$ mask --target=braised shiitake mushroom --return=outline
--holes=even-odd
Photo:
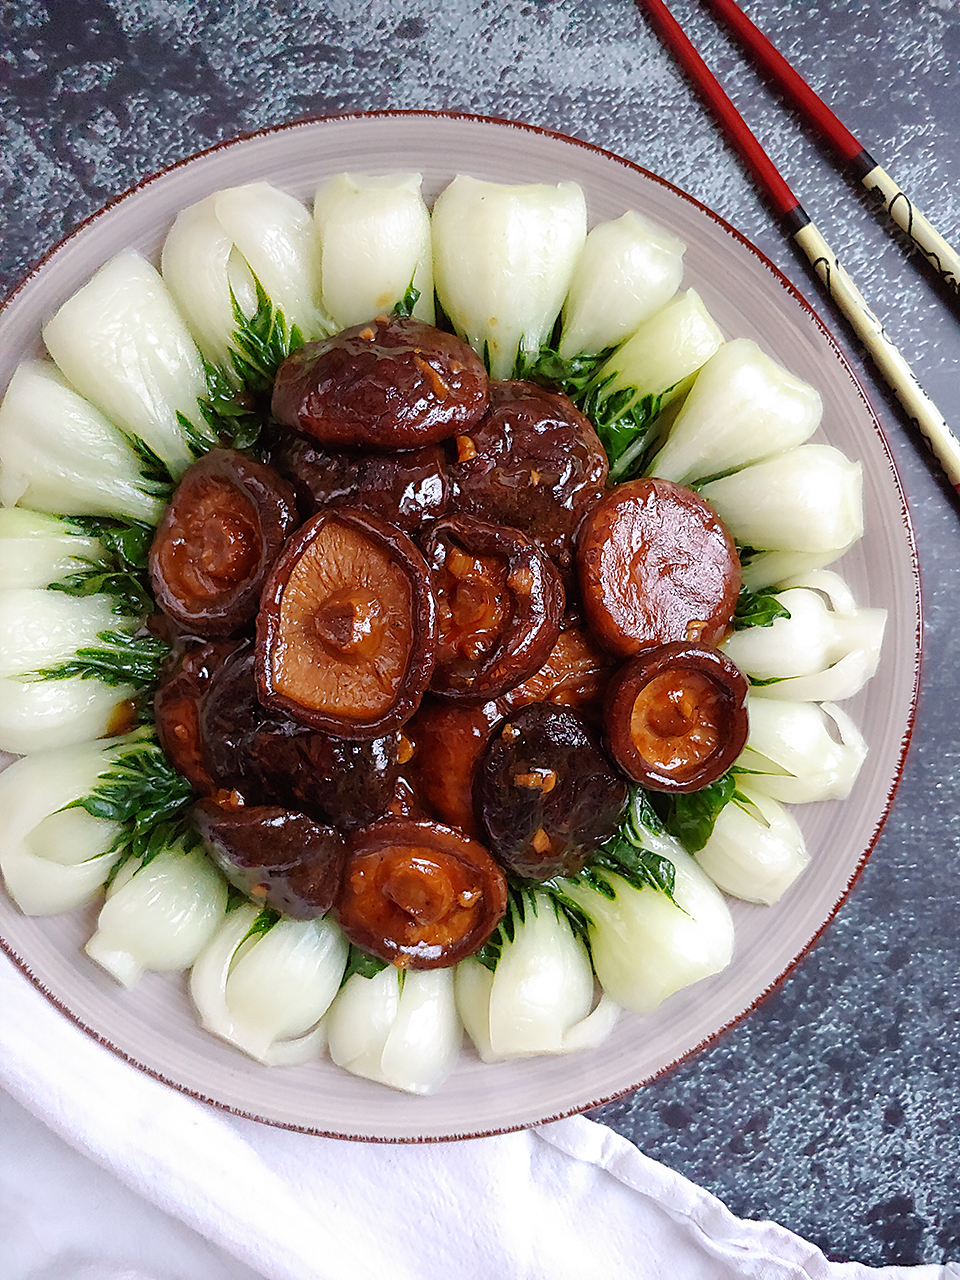
[[[425,558],[432,571],[438,618],[437,657],[430,688],[441,696],[481,702],[496,698],[538,670],[558,638],[564,606],[564,591],[558,572],[541,548],[519,531],[469,517],[445,517],[433,525],[422,544]]]
[[[612,755],[629,776],[651,790],[682,793],[699,790],[721,776],[740,755],[747,738],[747,680],[732,662],[715,649],[678,642],[644,650],[616,672],[608,687],[605,709],[607,737]]]
[[[572,540],[584,516],[600,498],[609,469],[606,455],[591,423],[568,398],[528,382],[518,381],[490,384],[490,409],[474,429],[461,432],[456,440],[458,463],[452,473],[459,492],[457,511],[520,529],[540,544],[563,572],[572,565]]]
[[[306,726],[351,739],[377,738],[398,728],[414,713],[428,684],[434,663],[436,620],[429,571],[421,553],[403,532],[368,512],[345,508],[322,512],[307,522],[287,543],[265,586],[257,621],[257,681],[261,702]]]
[[[487,377],[482,362],[466,343],[415,318],[383,315],[320,341],[307,343],[284,360],[276,378],[271,410],[278,421],[329,446],[392,450],[418,449],[471,429],[487,407]]]
[[[410,765],[417,792],[440,820],[463,831],[469,836],[479,838],[473,803],[473,784],[475,768],[485,749],[490,736],[503,714],[499,703],[492,702],[480,706],[464,703],[456,703],[427,698],[405,729],[416,745]]]
[[[207,638],[228,637],[254,618],[263,584],[272,565],[298,518],[293,488],[273,470],[231,449],[214,449],[186,470],[157,528],[149,557],[151,583],[159,607],[192,634]]]
[[[440,819],[480,839],[474,811],[473,788],[475,769],[498,722],[523,707],[540,702],[575,708],[582,715],[599,720],[606,684],[614,661],[596,645],[581,628],[572,623],[562,631],[545,661],[531,677],[496,700],[480,705],[427,698],[404,730],[416,745],[410,766],[418,794]]]
[[[600,841],[614,833],[629,796],[626,781],[616,773],[579,716],[571,710],[537,702],[510,715],[492,735],[475,772],[474,806],[489,848],[506,869],[524,878],[544,880],[556,875],[574,875],[582,869]]]
[[[343,740],[303,726],[278,713],[269,712],[258,700],[255,676],[255,657],[252,645],[248,643],[229,658],[211,680],[201,703],[200,726],[204,758],[219,788],[236,791],[254,805],[283,805],[347,830],[370,823],[386,811],[393,797],[398,773],[396,733],[364,741]]]
[[[508,892],[503,872],[484,847],[461,833],[436,823],[393,817],[385,819],[353,834],[336,913],[343,932],[356,946],[401,968],[428,969],[451,966],[481,947],[504,914]]]
[[[303,436],[295,435],[281,443],[272,456],[271,462],[294,486],[301,509],[305,516],[336,506],[358,507],[372,512],[408,533],[414,533],[425,523],[442,515],[446,509],[451,491],[446,454],[442,446],[435,445],[416,450],[385,454],[358,454],[330,451]]]
[[[201,701],[216,673],[237,647],[237,642],[213,642],[187,649],[173,667],[163,675],[154,698],[154,712],[157,736],[171,764],[202,794],[210,794],[223,785],[212,776],[208,765],[201,732],[200,713]]]
[[[568,618],[552,649],[539,669],[526,680],[505,694],[498,702],[504,714],[534,702],[547,702],[574,708],[584,715],[598,713],[602,703],[608,677],[615,661],[607,651],[601,648],[575,619]]]
[[[640,479],[610,489],[585,520],[579,532],[577,556],[583,606],[590,627],[605,646],[618,655],[629,656],[648,646],[680,641],[712,645],[718,643],[730,625],[741,585],[740,562],[731,536],[709,504],[691,490],[662,479]]]
[[[329,910],[339,892],[347,853],[343,838],[334,827],[316,823],[305,815],[276,807],[238,806],[205,800],[194,805],[192,815],[205,846],[230,883],[256,901],[294,919],[305,920],[321,916]]]

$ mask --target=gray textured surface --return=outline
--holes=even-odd
[[[6,290],[61,236],[112,196],[161,167],[225,137],[305,115],[383,107],[451,108],[509,117],[567,132],[612,149],[660,173],[711,206],[751,238],[812,298],[816,292],[734,158],[630,0],[538,0],[433,6],[396,0],[275,0],[257,5],[151,0],[31,0],[6,6],[3,183],[4,228],[0,282]],[[864,373],[903,475],[918,535],[927,625],[923,687],[914,741],[895,809],[859,885],[820,944],[784,985],[720,1042],[664,1079],[596,1113],[656,1157],[714,1190],[740,1215],[774,1218],[817,1242],[831,1256],[878,1264],[960,1259],[960,888],[958,884],[960,773],[956,732],[957,596],[957,499],[904,430],[886,394]],[[960,6],[956,0],[772,0],[748,6],[782,50],[955,243],[960,236]],[[854,184],[840,175],[693,0],[672,6],[887,325],[957,431],[960,309],[912,260]]]

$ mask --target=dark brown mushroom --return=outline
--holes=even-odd
[[[422,544],[425,557],[432,571],[438,618],[438,638],[436,664],[430,686],[433,692],[445,697],[484,702],[496,698],[523,681],[540,667],[557,640],[564,608],[564,590],[557,570],[539,546],[519,531],[469,517],[446,517],[433,525]]]
[[[404,533],[368,512],[345,508],[317,514],[288,541],[264,588],[257,623],[257,680],[261,702],[304,725],[344,738],[363,739],[379,737],[400,727],[415,711],[428,684],[434,663],[436,615],[428,568],[420,552]]]
[[[358,507],[370,511],[412,535],[425,524],[445,514],[451,491],[446,453],[442,446],[435,445],[416,450],[385,454],[359,454],[328,451],[317,443],[299,435],[293,435],[281,442],[271,457],[271,464],[293,484],[304,518],[334,506]]]
[[[575,708],[583,715],[599,715],[608,678],[615,660],[595,642],[587,631],[575,621],[568,619],[555,644],[539,669],[525,681],[506,693],[498,702],[505,715],[518,708],[540,701]]]
[[[538,542],[564,573],[573,563],[573,539],[584,516],[598,502],[607,479],[608,459],[591,423],[568,398],[526,381],[490,384],[490,409],[473,430],[462,432],[457,439],[458,463],[452,474],[459,491],[457,512],[517,528]]]
[[[215,675],[236,649],[237,642],[210,643],[186,650],[172,669],[163,676],[154,698],[154,713],[157,736],[171,764],[202,794],[210,794],[224,785],[211,774],[207,760],[201,729],[201,702]]]
[[[252,899],[296,920],[306,920],[321,916],[330,909],[340,889],[347,850],[340,833],[331,826],[320,825],[304,815],[276,807],[224,805],[206,799],[196,804],[191,812],[207,850],[229,882]]]
[[[450,966],[481,948],[505,912],[508,891],[502,870],[481,845],[458,832],[436,823],[390,817],[354,834],[350,842],[348,859],[336,912],[341,928],[350,941],[365,951],[402,968],[428,969]]]
[[[645,650],[621,667],[609,684],[605,708],[607,736],[612,755],[629,776],[650,790],[680,793],[696,791],[717,779],[734,763],[745,745],[748,729],[746,702],[749,684],[737,667],[718,650],[677,642]]]
[[[588,516],[580,530],[577,555],[583,606],[590,627],[608,649],[621,656],[630,656],[645,647],[679,641],[710,645],[718,643],[731,623],[741,584],[741,568],[732,537],[708,503],[689,489],[662,479],[639,479],[612,488]]]
[[[159,607],[190,633],[210,639],[229,636],[254,618],[266,576],[298,518],[293,488],[272,469],[231,449],[214,449],[186,470],[157,528],[149,558],[152,587]]]
[[[441,441],[472,428],[487,406],[487,377],[482,362],[464,341],[414,318],[383,315],[322,340],[305,344],[286,359],[277,374],[271,408],[278,421],[329,446],[392,450],[415,449]]]
[[[525,878],[543,881],[555,875],[572,876],[582,869],[600,842],[614,832],[628,799],[628,786],[602,752],[581,718],[569,709],[538,703],[521,709],[504,721],[491,737],[475,773],[474,806],[489,848],[507,870]]]
[[[475,767],[483,753],[490,736],[503,714],[498,703],[489,703],[482,706],[440,701],[428,697],[406,729],[416,745],[410,764],[417,792],[441,821],[461,830],[471,837],[479,838],[479,829],[474,817],[473,784]]]
[[[262,706],[257,695],[253,646],[249,643],[232,655],[212,678],[201,703],[200,728],[204,757],[218,787],[238,792],[251,805],[282,805],[347,830],[370,823],[387,811],[394,793],[398,771],[396,733],[361,741],[349,741],[307,728]]]

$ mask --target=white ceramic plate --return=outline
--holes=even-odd
[[[795,809],[814,858],[806,873],[780,904],[769,909],[735,902],[736,952],[730,969],[673,997],[651,1016],[624,1016],[606,1046],[576,1055],[483,1066],[469,1048],[438,1096],[411,1098],[349,1075],[326,1062],[293,1068],[264,1068],[199,1029],[180,977],[148,975],[131,991],[122,991],[82,952],[96,909],[45,919],[25,919],[0,892],[0,943],[63,1012],[122,1056],[182,1090],[225,1108],[274,1124],[327,1134],[379,1140],[425,1140],[469,1136],[531,1125],[605,1101],[658,1075],[743,1015],[784,975],[831,919],[873,846],[899,777],[912,721],[919,660],[919,595],[912,535],[898,478],[869,405],[822,322],[770,263],[717,216],[664,182],[619,158],[562,137],[507,123],[460,116],[392,113],[299,123],[220,146],[156,176],[107,207],[62,243],[20,287],[0,314],[0,388],[23,357],[40,351],[40,328],[61,303],[124,245],[155,258],[175,213],[217,189],[256,180],[269,181],[309,201],[320,178],[341,171],[376,174],[405,169],[423,172],[428,201],[459,172],[498,181],[577,181],[585,191],[592,223],[635,208],[664,224],[687,243],[685,286],[695,286],[728,337],[746,336],[821,391],[825,405],[823,437],[863,464],[867,535],[839,565],[860,603],[887,608],[889,621],[879,673],[863,693],[846,705],[864,733],[871,750],[850,799]]]

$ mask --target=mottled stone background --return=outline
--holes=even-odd
[[[219,139],[302,116],[370,108],[454,108],[513,118],[564,131],[614,150],[662,174],[718,211],[758,244],[809,297],[817,293],[739,166],[631,0],[450,0],[441,8],[410,0],[266,0],[258,5],[180,0],[27,0],[4,8],[2,206],[5,219],[0,274],[4,290],[81,219],[139,179]],[[957,747],[958,502],[902,425],[889,397],[863,372],[903,475],[918,535],[927,622],[924,680],[916,732],[896,806],[862,879],[820,944],[782,987],[709,1050],[665,1078],[595,1114],[655,1156],[718,1193],[738,1215],[774,1218],[818,1243],[830,1256],[878,1264],[960,1259],[960,759]],[[957,0],[771,0],[746,5],[784,52],[955,243],[960,237],[960,11]],[[865,197],[821,155],[811,134],[781,105],[694,0],[677,0],[673,8],[889,327],[955,429],[959,431],[960,308],[915,263]]]

